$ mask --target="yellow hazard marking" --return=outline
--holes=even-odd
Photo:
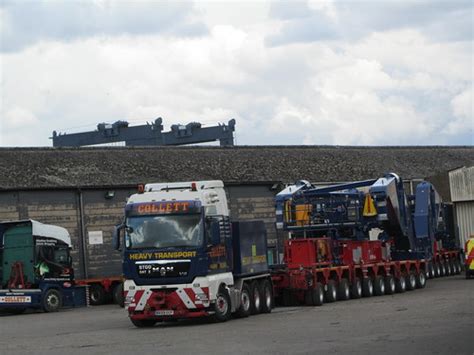
[[[372,217],[377,215],[377,213],[374,202],[370,194],[367,194],[365,197],[364,207],[363,210],[363,216],[366,217]]]
[[[467,256],[472,258],[470,262],[469,268],[470,270],[474,270],[474,239],[469,239],[466,244],[466,254]]]

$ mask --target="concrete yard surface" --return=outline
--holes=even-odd
[[[284,307],[274,309],[271,314],[259,315],[218,324],[204,321],[181,321],[173,323],[160,323],[150,329],[138,329],[132,325],[123,309],[113,305],[66,310],[56,313],[31,312],[21,315],[0,315],[0,354],[69,354],[84,353],[91,354],[124,353],[145,354],[158,353],[181,354],[309,354],[313,353],[400,354],[474,354],[474,280],[466,280],[460,275],[428,281],[426,288],[395,295],[360,299],[326,304],[321,307]]]

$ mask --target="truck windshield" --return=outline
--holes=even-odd
[[[148,216],[128,217],[127,224],[126,247],[130,249],[171,247],[194,246],[201,246],[203,235],[201,214],[182,214],[180,215],[170,215]]]

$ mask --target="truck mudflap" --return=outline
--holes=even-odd
[[[214,313],[210,311],[209,288],[205,287],[199,288],[192,287],[188,288],[148,289],[129,290],[125,292],[125,302],[130,318],[139,320],[144,319],[150,319],[163,320],[177,318],[191,318],[208,316]]]

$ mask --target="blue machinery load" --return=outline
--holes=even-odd
[[[329,237],[335,240],[345,239],[360,240],[367,240],[375,233],[375,239],[392,242],[392,258],[397,259],[411,258],[424,259],[432,259],[440,249],[454,250],[456,246],[453,234],[449,233],[450,211],[449,205],[443,204],[433,185],[428,182],[423,182],[418,185],[414,196],[406,195],[402,180],[398,175],[392,173],[378,179],[354,182],[326,187],[317,188],[305,181],[301,181],[279,193],[276,199],[277,228],[289,231],[295,237]]]
[[[52,138],[54,147],[73,147],[124,142],[128,146],[162,146],[192,144],[215,141],[220,140],[220,146],[234,146],[233,132],[235,131],[235,120],[231,119],[228,123],[210,127],[202,127],[201,123],[196,122],[192,122],[185,125],[172,125],[170,132],[163,132],[162,117],[155,119],[154,123],[130,127],[127,121],[118,121],[112,124],[102,123],[98,125],[96,131],[68,134],[59,134],[54,130]]]

